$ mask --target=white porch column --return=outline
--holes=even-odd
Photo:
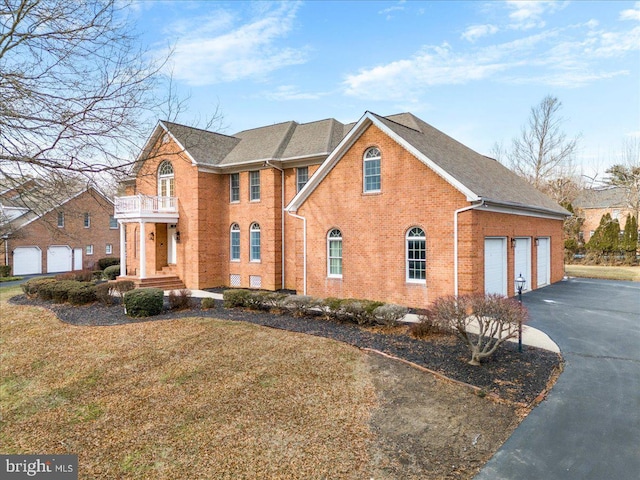
[[[145,227],[146,223],[141,221],[140,224],[140,263],[139,278],[142,279],[146,278],[146,238]]]
[[[123,222],[119,222],[120,232],[120,276],[126,276],[126,224]]]

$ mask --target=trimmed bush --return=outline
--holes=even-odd
[[[28,297],[32,297],[39,296],[39,291],[41,287],[47,284],[55,283],[57,281],[51,277],[40,277],[31,279],[21,285],[22,290]]]
[[[83,284],[82,283],[74,280],[60,280],[52,284],[51,291],[51,300],[56,303],[64,303],[68,301],[69,291]]]
[[[410,332],[415,338],[426,338],[432,335],[440,335],[448,333],[452,333],[451,329],[435,316],[430,314],[429,310],[422,310],[418,312],[419,322],[411,325]]]
[[[84,282],[89,282],[93,280],[93,270],[81,270],[79,271],[68,272],[57,274],[55,277],[56,280],[70,280]]]
[[[201,299],[201,308],[204,309],[210,309],[215,308],[215,298],[206,297]]]
[[[99,271],[100,270],[104,270],[109,267],[112,266],[116,265],[120,265],[120,259],[117,257],[106,257],[99,259],[97,263]]]
[[[173,310],[180,310],[190,308],[191,304],[191,291],[188,289],[182,289],[177,291],[173,290],[170,291],[168,297],[169,304],[169,308]]]
[[[115,291],[122,297],[125,293],[134,289],[136,284],[130,280],[119,280],[114,283],[111,283],[112,289],[111,295]]]
[[[309,316],[318,311],[319,301],[313,297],[302,295],[289,295],[281,303],[281,307],[287,310],[297,317]]]
[[[106,283],[97,284],[95,294],[96,292],[96,299],[101,303],[105,305],[112,305],[113,303],[112,288],[113,290],[113,283],[104,282]]]
[[[379,306],[373,310],[373,317],[375,318],[376,322],[384,325],[393,326],[397,325],[400,320],[402,320],[407,313],[408,309],[402,306],[393,304],[385,304],[380,306]]]
[[[223,303],[225,308],[246,307],[249,296],[252,293],[248,290],[236,289],[232,289],[223,291]]]
[[[5,277],[9,277],[11,272],[11,267],[8,265],[3,265],[1,266],[0,267],[0,277],[5,278]]]
[[[108,280],[115,280],[118,275],[119,277],[120,273],[120,265],[113,265],[103,269],[103,276]]]
[[[163,306],[163,292],[161,289],[153,288],[142,288],[129,291],[124,294],[123,300],[126,312],[127,315],[133,317],[146,317],[160,314]]]
[[[70,304],[77,305],[82,305],[91,303],[95,302],[97,298],[96,293],[96,285],[89,282],[86,282],[69,289],[68,294],[68,300]]]

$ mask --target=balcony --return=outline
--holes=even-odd
[[[121,220],[128,220],[164,223],[168,223],[177,222],[179,217],[178,212],[178,201],[177,197],[167,197],[140,195],[115,198],[115,211],[114,218]]]

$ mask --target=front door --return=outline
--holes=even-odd
[[[176,230],[176,224],[172,225],[169,225],[167,229],[167,262],[169,265],[176,264],[177,251]]]

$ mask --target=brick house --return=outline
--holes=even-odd
[[[11,265],[13,275],[21,275],[65,272],[93,268],[99,258],[120,255],[118,226],[113,214],[114,203],[93,187],[84,187],[72,193],[53,191],[43,194],[43,190],[49,188],[43,181],[29,180],[22,185],[5,189],[0,192],[0,230],[2,241],[0,248],[0,265]],[[35,190],[39,192],[35,195],[30,194]],[[43,197],[47,198],[45,207]]]
[[[586,244],[593,235],[600,223],[602,216],[609,213],[613,219],[619,221],[621,232],[625,229],[627,215],[637,216],[637,212],[629,206],[629,200],[626,193],[622,187],[609,187],[608,188],[592,189],[583,190],[574,201],[573,205],[575,210],[576,215],[584,219],[579,235],[582,242]],[[640,239],[640,230],[638,233]]]
[[[126,186],[127,196],[116,199],[115,215],[121,224],[122,276],[131,276],[143,284],[171,276],[191,289],[223,286],[290,290],[319,297],[337,296],[374,299],[420,307],[442,295],[473,292],[514,294],[514,279],[522,273],[528,290],[560,280],[564,275],[562,226],[566,211],[494,160],[480,155],[409,113],[383,117],[367,112],[357,123],[344,125],[333,118],[304,124],[289,122],[239,132],[232,137],[161,121],[150,137]]]

